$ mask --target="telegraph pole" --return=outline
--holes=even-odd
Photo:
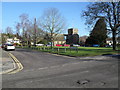
[[[36,48],[36,37],[37,39],[36,35],[36,31],[37,27],[36,22],[36,17],[34,20],[34,45]]]

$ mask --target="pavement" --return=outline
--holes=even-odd
[[[1,52],[0,60],[0,67],[2,68],[0,72],[0,74],[6,74],[14,70],[15,68],[16,70],[16,65],[14,61],[10,56],[7,51],[5,51],[1,49],[1,50],[0,54]]]

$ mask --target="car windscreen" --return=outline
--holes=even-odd
[[[7,46],[14,46],[11,44],[7,44]]]

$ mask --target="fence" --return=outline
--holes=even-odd
[[[47,52],[56,53],[60,53],[73,52],[77,52],[78,54],[79,50],[78,47],[53,47],[53,48],[45,46],[37,47],[31,46],[30,48],[26,46],[22,47],[24,48],[28,48],[33,50],[37,50]]]

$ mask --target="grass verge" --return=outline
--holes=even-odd
[[[30,48],[26,47],[22,47],[24,48],[36,50],[46,52],[57,54],[69,56],[80,57],[94,56],[101,55],[105,55],[118,54],[118,51],[111,50],[113,49],[110,47],[80,47],[73,49],[72,49],[69,47],[53,47],[52,49],[49,47],[32,47]]]

